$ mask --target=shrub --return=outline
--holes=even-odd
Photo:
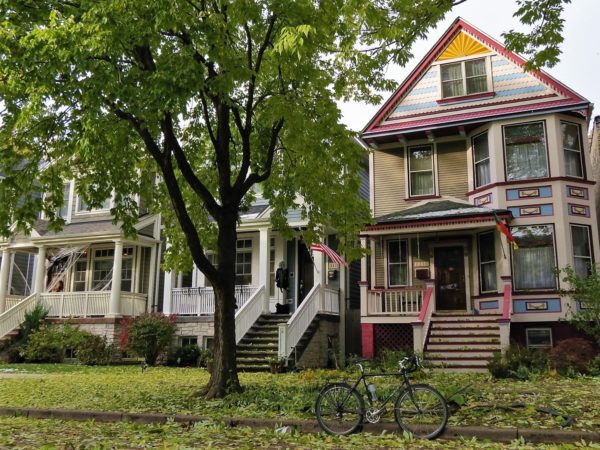
[[[28,342],[22,353],[25,362],[50,363],[58,363],[63,361],[65,356],[65,346],[63,340],[62,330],[58,327],[47,325],[42,325],[38,330],[31,333],[28,337]]]
[[[495,353],[488,364],[488,369],[494,378],[513,378],[523,380],[528,379],[532,373],[544,373],[548,368],[548,355],[547,351],[540,349],[532,349],[512,344],[503,356],[501,353]]]
[[[200,358],[199,363],[201,367],[208,367],[208,365],[213,363],[214,359],[213,349],[203,349],[200,353]]]
[[[590,375],[595,376],[600,376],[600,354],[599,354],[592,360],[588,366],[587,370]]]
[[[120,341],[122,346],[127,348],[139,356],[144,358],[145,362],[150,365],[155,365],[160,354],[166,350],[171,343],[175,335],[175,331],[174,316],[165,316],[159,313],[148,313],[123,322],[123,326],[120,337]]]
[[[31,333],[38,330],[45,320],[49,312],[49,311],[45,306],[38,302],[31,311],[25,313],[23,322],[21,325],[19,334],[20,340],[22,344],[26,344],[29,336]]]
[[[383,370],[389,372],[397,372],[399,369],[399,361],[408,356],[409,356],[410,352],[399,350],[395,350],[387,348],[383,348],[379,354],[377,360],[375,364]]]
[[[561,341],[551,350],[550,355],[553,367],[561,374],[585,373],[590,363],[594,358],[597,352],[590,341],[582,338],[570,338]]]
[[[107,364],[111,361],[112,350],[110,346],[108,345],[105,337],[101,337],[87,332],[82,332],[82,339],[77,344],[75,348],[75,356],[80,363],[86,365],[92,365]]]

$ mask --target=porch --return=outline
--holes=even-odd
[[[196,316],[213,315],[215,311],[215,295],[212,287],[190,287],[188,288],[173,288],[171,291],[171,308],[170,313],[180,316]],[[251,297],[258,291],[259,287],[248,285],[237,285],[235,289],[236,304],[238,309],[242,308]]]

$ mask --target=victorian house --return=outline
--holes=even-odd
[[[361,140],[370,150],[370,202],[375,223],[364,230],[360,238],[371,254],[362,260],[361,285],[362,353],[368,358],[384,348],[409,347],[422,352],[436,365],[459,369],[482,369],[493,352],[506,348],[511,339],[531,347],[549,347],[572,332],[560,319],[579,307],[572,299],[558,296],[557,289],[564,287],[555,270],[569,265],[585,276],[599,251],[589,146],[586,134],[592,108],[589,101],[545,72],[525,70],[525,60],[459,17],[370,121],[361,133]]]

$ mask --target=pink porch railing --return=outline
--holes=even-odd
[[[408,288],[388,289],[375,289],[367,291],[367,313],[370,315],[392,315],[417,316],[422,308],[424,288],[416,287],[406,287]]]

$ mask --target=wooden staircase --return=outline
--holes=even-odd
[[[280,323],[285,323],[290,319],[291,315],[276,314],[262,314],[253,326],[240,341],[237,346],[237,364],[238,370],[250,372],[270,371],[268,358],[277,358],[278,354],[278,328]]]
[[[459,314],[451,313],[432,314],[428,336],[424,352],[424,358],[437,368],[453,371],[476,372],[486,372],[488,362],[494,352],[500,352],[500,330],[497,322],[501,315],[490,314],[478,315],[463,313]]]
[[[17,339],[19,335],[20,327],[19,327],[15,329],[14,329],[5,335],[0,338],[0,351],[6,349]]]

